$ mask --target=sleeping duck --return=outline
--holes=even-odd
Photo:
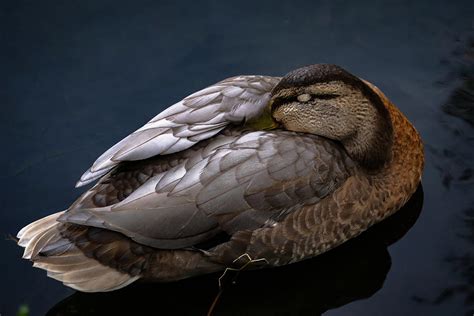
[[[392,104],[378,88],[335,65],[317,64],[294,70],[283,77],[257,76],[240,76],[229,78],[197,92],[168,108],[102,154],[78,181],[77,187],[99,180],[66,210],[47,216],[24,227],[18,234],[18,244],[25,248],[23,257],[32,261],[35,267],[45,269],[49,276],[72,288],[86,292],[112,291],[137,281],[171,281],[232,268],[259,268],[286,265],[319,255],[349,240],[400,209],[416,190],[421,178],[424,160],[420,136],[404,115]]]

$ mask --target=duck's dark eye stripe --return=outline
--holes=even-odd
[[[312,96],[317,99],[327,100],[332,99],[339,97],[339,95],[337,94],[316,94]]]
[[[300,102],[298,99],[298,95],[294,95],[292,96],[284,97],[280,97],[275,100],[272,105],[272,111],[276,110],[279,107],[283,104],[286,104],[294,102]],[[340,95],[331,93],[326,93],[328,94],[313,94],[312,93],[311,98],[322,100],[328,100],[340,97]]]
[[[280,99],[282,103],[287,103],[296,102],[298,101],[297,96],[291,96],[283,98]]]

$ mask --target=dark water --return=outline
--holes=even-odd
[[[336,63],[379,86],[409,118],[421,133],[426,145],[426,167],[423,179],[423,188],[397,216],[341,247],[318,258],[288,267],[239,274],[236,286],[229,285],[216,308],[217,314],[253,314],[398,315],[472,315],[474,305],[474,1],[337,1],[245,2],[202,1],[198,3],[153,1],[31,1],[7,0],[1,2],[0,20],[1,58],[0,113],[2,154],[0,160],[3,171],[0,177],[1,235],[14,234],[27,223],[68,206],[83,190],[74,189],[74,182],[99,154],[164,108],[192,92],[227,77],[239,74],[281,75],[294,68],[318,62]],[[12,241],[0,241],[0,315],[15,315],[21,304],[28,304],[31,315],[55,315],[136,311],[140,314],[204,314],[217,293],[217,275],[169,284],[135,286],[110,294],[76,294],[21,259],[21,250]]]

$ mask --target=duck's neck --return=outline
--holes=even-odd
[[[386,165],[382,171],[371,177],[375,185],[392,187],[391,192],[400,197],[391,199],[394,205],[387,206],[395,209],[399,208],[416,190],[421,180],[422,171],[424,166],[424,158],[423,145],[420,136],[414,127],[408,120],[388,99],[378,88],[368,82],[366,82],[382,100],[388,110],[393,128],[393,143],[391,151],[391,158],[390,163]]]
[[[357,128],[355,132],[348,137],[340,140],[342,143],[349,155],[363,167],[368,173],[378,173],[383,167],[391,162],[392,150],[394,135],[391,117],[389,110],[385,105],[386,98],[380,94],[380,90],[374,91],[368,83],[364,91],[364,100],[360,102],[360,106],[357,109],[358,113],[354,116],[357,118]]]

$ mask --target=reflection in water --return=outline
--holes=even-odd
[[[442,108],[445,113],[458,117],[464,120],[474,127],[474,38],[468,43],[468,47],[461,55],[461,59],[457,62],[460,64],[457,68],[457,74],[463,81],[461,85],[453,91],[448,100],[443,106]]]
[[[474,315],[474,251],[471,250],[474,248],[474,208],[470,208],[465,211],[463,220],[466,228],[464,232],[460,234],[460,237],[464,239],[472,246],[466,248],[470,250],[458,255],[451,255],[446,257],[445,261],[451,265],[453,272],[459,275],[461,282],[450,285],[441,290],[439,294],[433,299],[429,299],[424,297],[420,297],[416,295],[413,298],[415,302],[426,304],[432,304],[436,305],[441,304],[456,296],[462,296],[466,309],[465,316],[470,316]]]
[[[435,304],[439,304],[456,295],[462,295],[464,298],[464,302],[467,307],[472,309],[466,312],[466,315],[474,315],[474,252],[470,251],[471,252],[466,252],[460,255],[453,255],[446,258],[447,262],[451,263],[454,271],[459,274],[464,282],[445,288],[433,302]],[[467,242],[471,244],[471,249],[474,249],[474,207],[464,212],[465,218],[463,219],[466,225],[466,232],[462,236]]]
[[[443,185],[448,189],[455,184],[469,202],[470,206],[474,204],[472,193],[474,188],[474,171],[473,160],[474,136],[473,132],[474,122],[474,38],[467,42],[467,48],[453,52],[453,60],[448,63],[455,69],[451,73],[451,79],[461,79],[460,83],[453,91],[442,107],[444,113],[461,119],[468,123],[463,125],[455,121],[445,121],[447,131],[452,133],[452,142],[450,146],[441,149],[429,148],[436,158],[437,169],[441,172]],[[460,283],[447,285],[444,289],[439,290],[439,294],[434,298],[426,298],[415,295],[414,300],[421,303],[441,304],[457,296],[462,297],[466,308],[466,315],[473,316],[474,314],[474,209],[471,207],[462,212],[463,230],[457,234],[463,239],[460,243],[468,242],[468,251],[458,254],[446,256],[445,261],[450,264],[453,272],[459,276]]]
[[[463,220],[465,229],[458,235],[466,241],[470,245],[469,250],[461,254],[446,256],[446,261],[451,264],[453,271],[458,274],[463,282],[448,287],[442,290],[438,297],[433,300],[433,304],[440,304],[454,296],[459,295],[463,297],[465,306],[470,310],[466,311],[466,315],[474,315],[474,252],[471,250],[474,249],[474,208],[471,207],[463,212]],[[444,112],[462,119],[471,125],[460,132],[456,130],[455,136],[468,144],[473,142],[474,112],[474,40],[471,40],[458,62],[459,66],[458,74],[462,81],[460,86],[454,90],[447,101],[442,108]],[[472,192],[474,182],[472,181],[474,174],[474,170],[472,162],[472,143],[467,153],[458,152],[458,155],[450,155],[449,159],[452,165],[462,165],[464,170],[457,178],[460,187],[467,192]]]
[[[443,120],[444,126],[447,132],[452,134],[452,141],[450,145],[444,148],[438,148],[428,145],[427,148],[436,158],[436,166],[442,177],[442,183],[448,189],[453,185],[460,185],[462,186],[472,184],[474,175],[474,168],[472,162],[472,149],[474,145],[474,137],[473,133],[474,121],[474,39],[468,41],[466,49],[454,51],[452,61],[443,61],[453,69],[445,81],[438,82],[442,85],[450,85],[451,82],[460,82],[453,90],[442,106],[443,113],[459,118],[469,124],[462,124],[454,120]]]
[[[272,314],[307,314],[316,315],[359,299],[370,297],[381,288],[391,265],[391,260],[387,247],[402,238],[416,221],[421,211],[423,202],[423,191],[421,186],[406,205],[394,215],[373,227],[358,237],[327,253],[316,258],[280,268],[244,272],[239,275],[236,284],[226,287],[215,309],[215,314],[220,315],[247,314],[251,312],[259,315]],[[214,274],[172,283],[154,284],[137,284],[115,292],[87,294],[78,292],[60,302],[49,311],[47,315],[88,315],[119,314],[202,315],[206,313],[218,291],[218,274]]]

